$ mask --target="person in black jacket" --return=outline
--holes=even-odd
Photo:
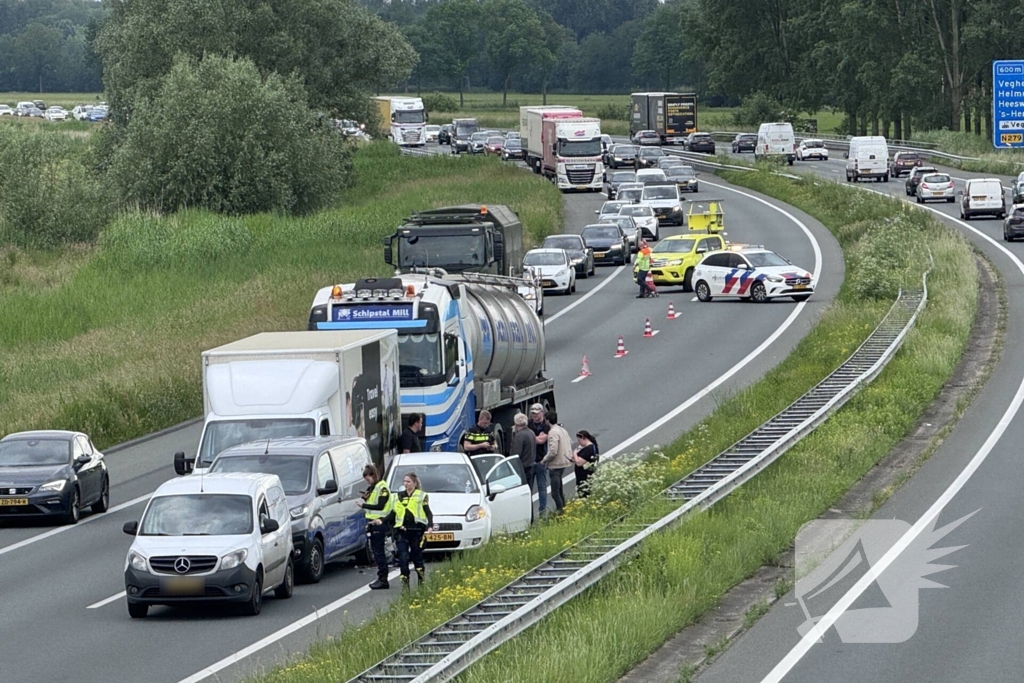
[[[403,454],[423,452],[423,444],[419,434],[423,426],[424,416],[419,413],[410,413],[408,419],[408,426],[404,429],[399,442],[399,452]]]
[[[599,458],[599,450],[597,442],[587,430],[580,430],[576,435],[578,444],[574,452],[573,459],[575,466],[575,475],[577,495],[585,498],[589,492],[589,486],[584,485],[593,473]]]
[[[418,578],[418,585],[422,585],[426,576],[422,552],[424,541],[424,533],[433,526],[433,517],[427,494],[423,492],[417,475],[410,472],[403,477],[403,489],[394,497],[392,514],[394,522],[395,539],[399,558],[399,566],[403,587],[408,587],[410,578],[409,564],[410,558]]]

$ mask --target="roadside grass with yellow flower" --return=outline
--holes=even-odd
[[[848,357],[885,314],[900,285],[918,286],[929,245],[936,262],[929,279],[930,303],[900,351],[881,376],[813,434],[789,451],[781,460],[714,508],[646,541],[638,553],[613,574],[529,630],[500,647],[457,678],[468,683],[614,681],[682,627],[700,617],[729,588],[788,548],[800,525],[822,513],[902,438],[951,374],[965,347],[977,300],[977,277],[972,252],[966,241],[923,214],[892,200],[875,199],[835,185],[795,182],[759,173],[730,176],[728,180],[773,195],[816,216],[835,233],[846,253],[846,278],[837,299],[792,354],[757,384],[724,400],[714,413],[667,448],[652,448],[601,464],[593,478],[590,498],[570,502],[563,517],[543,521],[521,536],[496,538],[481,550],[431,565],[425,588],[401,597],[373,618],[315,646],[306,658],[257,678],[260,683],[303,683],[344,681],[477,602],[531,568],[626,513],[650,520],[669,511],[673,505],[657,496],[646,500],[640,492],[655,493],[723,450],[801,395]]]

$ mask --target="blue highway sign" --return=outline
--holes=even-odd
[[[1024,60],[993,60],[993,143],[996,148],[1024,148]]]

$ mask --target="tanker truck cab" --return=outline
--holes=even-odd
[[[456,451],[464,433],[475,425],[479,409],[492,410],[498,442],[510,428],[515,411],[525,409],[530,401],[554,403],[552,380],[543,378],[544,350],[543,330],[530,302],[523,300],[514,285],[505,286],[468,280],[454,280],[423,273],[410,273],[391,278],[369,279],[320,289],[312,303],[309,330],[390,329],[397,330],[400,397],[402,414],[420,413],[425,415],[423,437],[428,451]]]

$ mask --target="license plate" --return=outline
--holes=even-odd
[[[0,498],[0,506],[28,506],[28,498]]]
[[[607,256],[608,252],[595,252],[595,257],[603,257]]]
[[[455,533],[425,533],[425,542],[450,542],[455,541]]]
[[[543,286],[555,286],[556,283],[552,280],[543,280],[542,283]]]
[[[808,285],[804,284],[795,284],[792,289],[806,289]]]
[[[985,201],[987,197],[983,196],[972,196],[971,199],[975,201]]]
[[[192,596],[203,595],[205,591],[205,580],[201,577],[172,577],[162,580],[161,592],[168,595],[183,596]]]
[[[580,190],[585,190],[589,189],[588,186],[584,185],[579,185],[575,186],[575,189]]]

